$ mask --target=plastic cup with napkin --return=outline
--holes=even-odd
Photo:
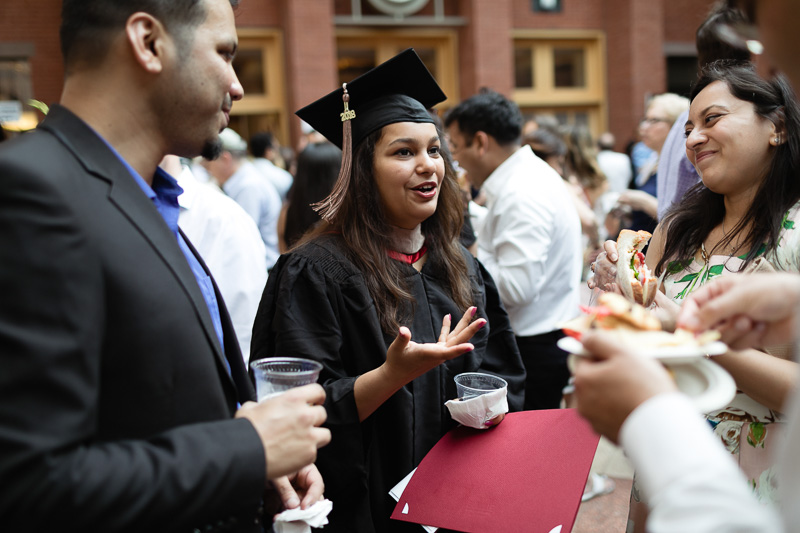
[[[458,398],[445,403],[453,419],[463,425],[477,429],[488,429],[487,422],[499,415],[507,413],[509,409],[507,399],[507,382],[499,377],[489,374],[471,372],[457,375],[454,379],[457,388]]]

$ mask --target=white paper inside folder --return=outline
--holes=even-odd
[[[507,413],[509,410],[507,399],[507,386],[502,388],[464,400],[450,400],[445,403],[453,419],[463,425],[477,429],[487,429],[491,427],[486,425],[486,422],[501,414]]]

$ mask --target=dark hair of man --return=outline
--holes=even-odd
[[[127,20],[135,12],[147,12],[157,19],[184,45],[191,43],[190,34],[184,31],[195,27],[205,20],[207,12],[204,0],[62,0],[62,21],[60,30],[61,48],[67,72],[78,63],[89,65],[99,64],[104,58],[114,37],[124,28]],[[237,7],[239,0],[230,0],[232,6]]]
[[[721,40],[718,35],[717,28],[720,24],[729,25],[746,21],[745,15],[738,9],[729,7],[723,3],[717,3],[712,8],[706,19],[698,28],[696,34],[696,45],[698,53],[698,63],[700,67],[716,60],[726,60],[746,61],[750,60],[750,54],[748,50],[732,46]]]
[[[740,234],[744,233],[743,245],[747,247],[737,250],[737,256],[748,250],[742,270],[765,251],[773,250],[777,246],[785,214],[800,198],[800,181],[797,177],[800,170],[800,109],[790,85],[781,75],[767,82],[757,74],[752,64],[727,61],[718,61],[706,65],[691,92],[691,99],[713,82],[720,81],[726,84],[734,97],[753,104],[758,115],[783,128],[785,133],[781,134],[782,143],[772,148],[773,156],[765,177],[744,217],[716,247],[725,249]],[[673,261],[693,257],[711,231],[722,222],[725,212],[723,195],[713,192],[700,183],[688,190],[684,197],[666,216],[662,224],[667,228],[664,253],[655,270],[658,276]],[[681,270],[686,265],[677,265],[675,270]],[[751,228],[747,229],[748,222],[752,222]]]
[[[496,142],[502,146],[507,146],[519,143],[523,124],[521,112],[516,104],[495,91],[484,90],[457,105],[449,111],[445,117],[445,128],[456,122],[464,138],[467,146],[471,144],[475,134],[480,130],[494,138]]]
[[[312,209],[311,205],[324,199],[329,195],[338,176],[342,155],[341,150],[331,143],[327,142],[309,144],[298,156],[296,174],[291,188],[288,193],[288,204],[284,234],[284,241],[288,247],[292,247],[306,231],[315,226],[322,218]]]
[[[251,137],[249,144],[250,151],[253,156],[258,158],[262,158],[266,157],[266,151],[274,146],[272,133],[265,131],[263,132],[258,132]]]
[[[405,278],[404,265],[388,256],[387,250],[391,249],[391,228],[381,202],[374,176],[375,147],[383,134],[381,129],[364,138],[354,150],[352,172],[349,188],[333,224],[323,223],[302,238],[298,246],[319,236],[334,232],[341,235],[348,253],[348,258],[361,270],[376,308],[383,331],[388,335],[397,336],[398,327],[409,323],[414,310],[414,299],[403,282]],[[462,202],[451,159],[447,151],[441,150],[445,165],[445,175],[440,186],[437,208],[434,214],[422,223],[421,230],[426,239],[427,266],[443,285],[449,288],[450,296],[460,309],[466,310],[474,301],[474,292],[465,258],[458,238],[464,219]]]

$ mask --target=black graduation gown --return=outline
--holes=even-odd
[[[387,492],[410,472],[445,433],[456,425],[443,403],[457,396],[453,377],[461,372],[484,371],[499,375],[508,381],[508,401],[511,412],[523,409],[525,371],[508,318],[490,274],[464,249],[472,281],[478,289],[476,318],[485,317],[489,322],[471,340],[475,349],[424,374],[397,392],[366,420],[360,423],[352,389],[357,376],[380,366],[394,337],[383,335],[373,301],[359,270],[345,257],[337,235],[326,235],[280,258],[270,274],[255,320],[251,360],[273,356],[297,356],[316,360],[324,364],[319,381],[326,390],[327,427],[332,431],[332,443],[319,450],[317,465],[325,480],[327,497],[334,503],[325,532],[366,532],[421,531],[420,526],[389,519],[395,504]],[[408,285],[417,302],[412,323],[408,325],[414,342],[437,342],[443,317],[450,312],[454,325],[466,311],[456,307],[427,263],[420,273],[407,264]]]

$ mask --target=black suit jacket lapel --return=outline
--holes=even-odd
[[[209,269],[200,255],[184,232],[180,230],[182,236],[204,270],[211,278],[218,304],[223,331],[223,335],[225,346],[224,354],[229,364],[230,373],[237,390],[237,400],[241,403],[256,400],[253,384],[246,369],[234,328],[221,293]]]
[[[80,119],[62,106],[54,105],[40,127],[53,133],[75,156],[92,176],[109,183],[109,199],[139,231],[169,268],[187,295],[203,328],[227,383],[234,386],[226,369],[224,358],[209,311],[193,273],[175,237],[152,202],[143,192],[130,173],[100,137]]]

